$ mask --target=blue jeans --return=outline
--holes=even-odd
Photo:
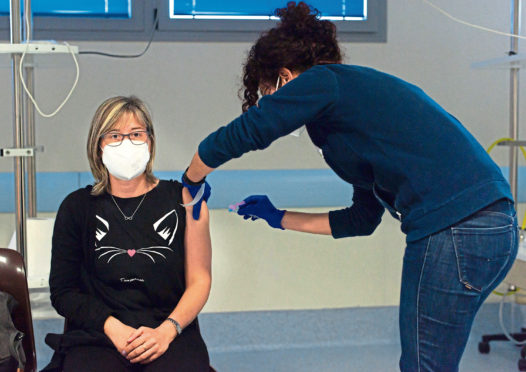
[[[517,253],[518,245],[517,221],[512,201],[502,199],[454,225],[446,229],[415,242],[408,243],[404,257],[399,317],[402,352],[400,363],[400,368],[402,372],[458,371],[458,366],[467,342],[475,315],[483,302],[491,292],[504,278],[511,267]]]

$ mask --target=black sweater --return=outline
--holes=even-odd
[[[128,325],[134,327],[144,326],[157,327],[171,313],[185,291],[184,258],[185,211],[182,205],[181,183],[173,181],[160,181],[158,185],[144,196],[129,198],[113,198],[108,193],[95,197],[90,195],[91,187],[80,189],[68,195],[59,208],[53,232],[50,283],[51,301],[58,313],[68,320],[68,333],[73,330],[83,330],[86,334],[103,336],[104,321],[111,315]],[[122,213],[129,217],[143,200],[132,220],[125,220]]]

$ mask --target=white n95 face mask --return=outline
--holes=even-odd
[[[111,146],[107,145],[103,148],[102,161],[108,170],[110,174],[119,179],[128,181],[135,178],[144,172],[150,157],[149,147],[147,143],[136,145],[132,144],[130,140],[124,139],[119,146]]]
[[[303,126],[295,130],[288,135],[290,135],[296,137],[300,137],[301,135],[306,129],[305,125],[303,125]]]

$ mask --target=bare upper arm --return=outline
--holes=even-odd
[[[188,286],[193,280],[197,280],[206,276],[210,277],[211,271],[211,241],[209,227],[209,211],[206,202],[202,202],[200,216],[199,220],[194,220],[192,216],[193,205],[185,207],[186,211],[185,244],[185,268],[187,284]],[[183,188],[182,193],[183,204],[192,202],[192,197],[186,188]]]

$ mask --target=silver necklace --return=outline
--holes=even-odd
[[[131,216],[126,216],[123,212],[114,198],[112,194],[110,194],[111,197],[114,203],[122,215],[125,221],[131,221],[138,210],[142,204],[147,194],[148,193],[145,193],[140,202]]]

